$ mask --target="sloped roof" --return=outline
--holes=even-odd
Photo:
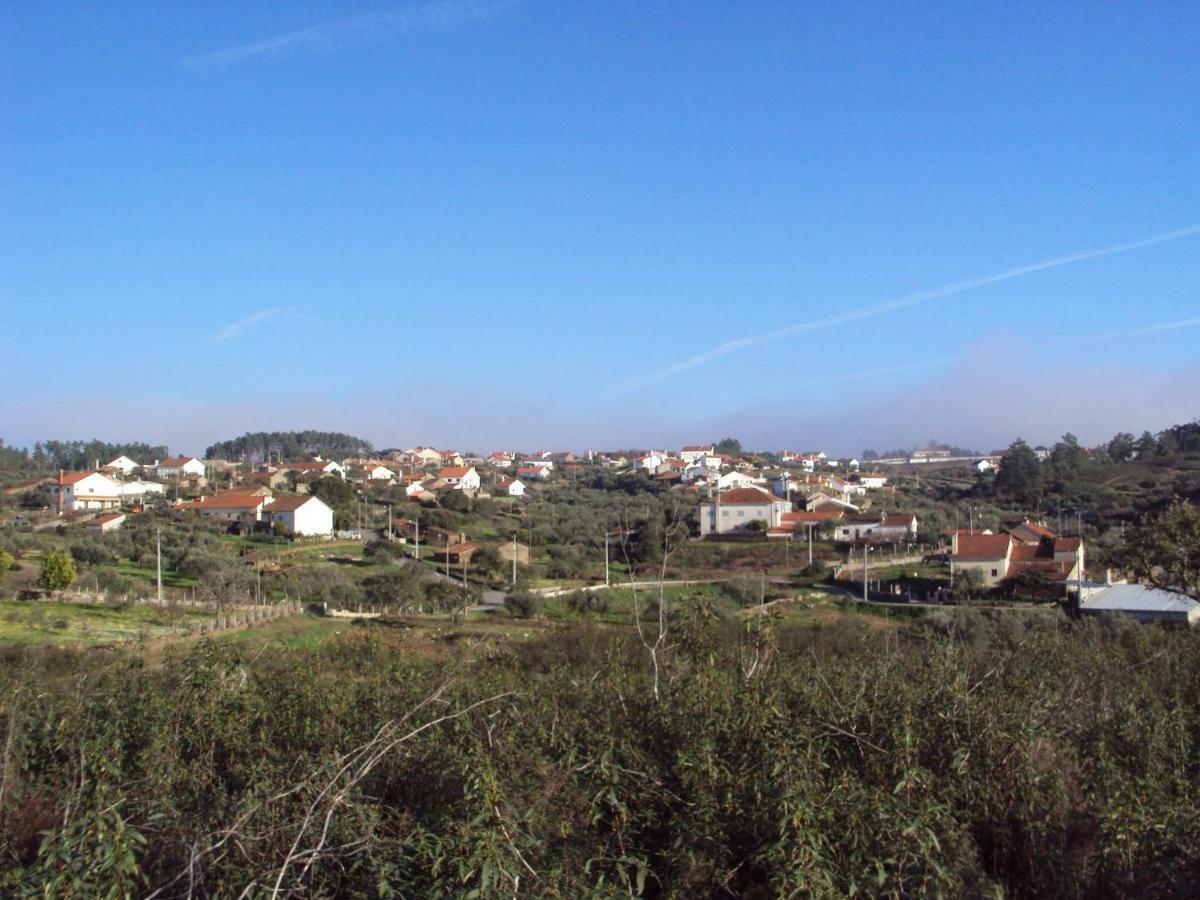
[[[268,512],[290,512],[295,511],[311,501],[315,501],[327,506],[319,497],[312,495],[295,494],[293,495],[284,495],[277,498],[269,505]]]
[[[256,509],[265,504],[268,498],[263,495],[242,491],[229,491],[217,495],[183,503],[178,508],[183,509]]]
[[[960,534],[957,540],[958,551],[952,556],[956,560],[962,561],[983,560],[993,560],[1005,558],[1008,554],[1012,539],[1009,534],[988,535],[982,534]]]
[[[65,485],[73,484],[93,475],[99,475],[106,478],[103,474],[95,471],[87,471],[83,472],[77,472],[67,473],[62,476],[62,483]]]
[[[722,505],[764,505],[782,501],[766,491],[755,487],[744,487],[729,490],[720,494],[719,498]],[[715,500],[705,502],[716,504]]]

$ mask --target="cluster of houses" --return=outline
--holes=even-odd
[[[951,533],[950,563],[952,577],[967,571],[979,572],[981,587],[990,589],[1025,575],[1039,577],[1049,584],[1080,584],[1085,571],[1085,548],[1081,537],[1062,537],[1039,523],[1026,520],[999,533],[988,530],[956,530]]]
[[[434,501],[446,492],[461,492],[471,497],[502,496],[521,499],[534,486],[562,472],[576,472],[592,466],[642,473],[663,484],[707,497],[702,509],[701,534],[752,531],[759,520],[771,538],[789,537],[806,526],[804,516],[792,510],[797,503],[824,523],[837,519],[846,540],[883,539],[899,533],[890,518],[861,511],[866,493],[888,489],[888,475],[861,471],[857,460],[834,460],[821,453],[781,453],[784,465],[766,466],[761,458],[720,453],[713,444],[684,446],[678,451],[590,452],[581,457],[571,453],[546,450],[530,453],[496,451],[484,457],[420,446],[372,457],[265,463],[248,472],[235,463],[184,456],[143,464],[124,455],[86,472],[61,473],[50,485],[52,503],[60,514],[108,513],[172,494],[177,508],[241,523],[278,523],[298,534],[327,534],[325,511],[288,498],[309,496],[302,493],[286,494],[323,477],[337,477],[374,490],[398,485],[409,498]],[[218,475],[228,477],[234,488],[212,495],[205,495]],[[105,527],[119,527],[120,521],[109,519]],[[720,512],[706,511],[709,504],[721,507]]]

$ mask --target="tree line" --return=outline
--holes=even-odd
[[[311,430],[281,432],[248,432],[240,437],[217,442],[207,448],[205,452],[207,458],[237,461],[245,460],[253,465],[273,460],[294,460],[316,455],[331,458],[340,458],[370,454],[374,451],[371,442],[346,433]]]

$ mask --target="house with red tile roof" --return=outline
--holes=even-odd
[[[184,511],[194,511],[206,518],[213,518],[230,521],[256,522],[261,521],[264,508],[272,501],[269,494],[248,490],[232,490],[178,504],[177,509]]]
[[[60,513],[114,509],[120,506],[121,498],[120,485],[104,474],[98,471],[63,473],[50,486],[53,503]]]
[[[792,511],[792,505],[790,501],[776,497],[771,493],[758,487],[739,487],[720,493],[699,505],[701,538],[711,534],[744,533],[752,522],[763,522],[765,530],[779,527],[782,523],[784,514]]]
[[[173,457],[155,463],[153,467],[157,476],[161,478],[169,478],[194,476],[199,477],[207,473],[203,462],[196,457]]]
[[[988,588],[1026,573],[1038,573],[1050,582],[1077,580],[1083,570],[1085,557],[1083,545],[1079,538],[1062,538],[1044,537],[1037,543],[1022,543],[1009,533],[994,534],[960,533],[955,538],[955,548],[950,560],[952,574],[972,570],[981,572],[984,586]]]
[[[480,478],[475,468],[470,466],[455,466],[441,469],[437,475],[438,479],[456,490],[477,490],[480,486]]]
[[[518,479],[514,478],[501,478],[496,481],[495,487],[497,491],[512,497],[520,497],[525,495],[526,491],[526,485]]]
[[[279,468],[295,472],[302,477],[319,477],[323,475],[333,475],[345,479],[345,470],[338,462],[331,460],[324,460],[319,458],[311,461],[290,462],[282,463]]]

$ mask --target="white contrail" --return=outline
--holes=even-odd
[[[818,319],[799,322],[775,330],[733,339],[667,367],[632,380],[624,386],[625,390],[635,389],[701,365],[743,349],[792,335],[805,334],[871,318],[891,312],[1048,269],[1125,252],[1174,240],[1200,233],[1200,223],[1132,242],[1064,256],[1025,265],[1001,272],[955,282],[947,285],[906,295],[899,298]]]
[[[253,325],[267,320],[283,312],[286,308],[273,308],[261,310],[228,325],[211,339],[211,343],[226,341],[238,335],[245,329]]]
[[[364,14],[327,22],[209,53],[183,59],[181,64],[188,67],[223,65],[261,58],[281,58],[303,53],[328,53],[364,44],[377,43],[412,34],[445,30],[474,21],[486,19],[518,4],[524,0],[435,0],[431,2],[411,5],[395,10]]]

